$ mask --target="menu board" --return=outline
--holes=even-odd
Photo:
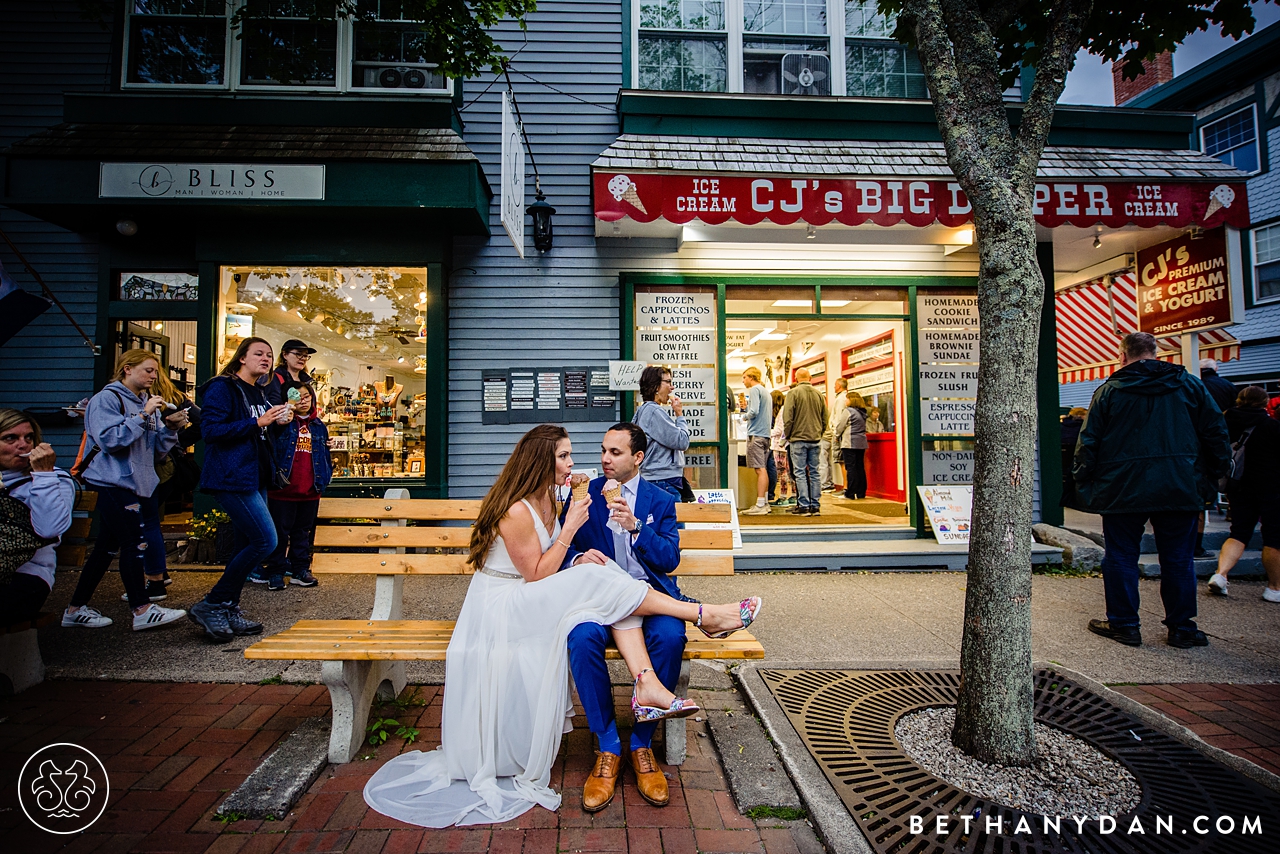
[[[976,403],[980,332],[976,294],[936,294],[922,289],[917,298],[918,337],[917,342],[921,429],[923,435],[972,435]]]
[[[972,510],[972,486],[946,486],[932,485],[917,487],[932,529],[939,544],[967,544],[970,540],[970,529]]]
[[[715,292],[701,287],[687,291],[641,292],[635,294],[634,361],[644,365],[661,365],[671,370],[674,394],[684,403],[684,415],[690,426],[692,440],[698,442],[714,442],[718,440],[718,409],[720,405],[718,385],[718,336]]]
[[[489,369],[482,370],[482,423],[487,425],[517,423],[556,423],[617,420],[618,394],[611,390],[608,365],[585,366]]]

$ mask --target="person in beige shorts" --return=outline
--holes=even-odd
[[[772,411],[771,398],[764,388],[760,368],[748,367],[741,376],[747,389],[747,426],[746,465],[756,471],[757,479],[756,503],[745,511],[743,515],[768,515],[770,511],[767,498],[768,482],[767,460],[771,450],[771,434]]]

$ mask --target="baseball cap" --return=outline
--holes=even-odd
[[[303,341],[296,339],[288,339],[282,346],[280,352],[283,354],[293,351],[298,351],[313,354],[317,352],[317,350],[306,345]]]

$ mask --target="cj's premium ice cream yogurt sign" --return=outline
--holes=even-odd
[[[690,293],[636,293],[636,327],[641,328],[649,326],[668,327],[697,327],[714,329],[716,325],[715,295],[711,293],[694,292]]]

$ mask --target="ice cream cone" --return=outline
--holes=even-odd
[[[585,474],[571,474],[570,485],[572,500],[576,502],[588,497],[588,493],[590,478]]]
[[[621,485],[614,479],[610,479],[605,482],[602,490],[602,494],[608,502],[621,499],[622,495]]]
[[[1214,213],[1223,207],[1223,205],[1221,201],[1215,197],[1211,197],[1204,219],[1207,221]]]
[[[629,203],[643,214],[647,215],[647,211],[644,206],[639,197],[636,185],[631,183],[623,195],[621,199]]]

